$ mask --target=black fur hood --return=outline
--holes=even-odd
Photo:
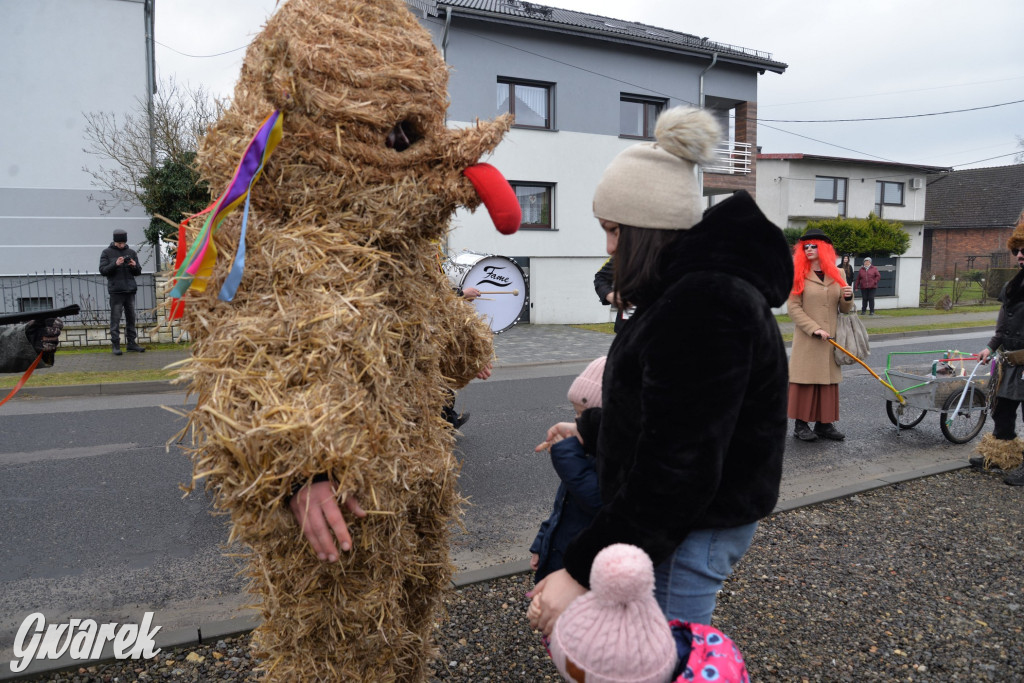
[[[673,281],[685,274],[705,270],[711,270],[729,273],[745,279],[762,292],[771,307],[778,308],[787,300],[793,284],[793,262],[792,253],[780,228],[767,219],[747,191],[739,191],[728,199],[708,209],[704,214],[702,221],[691,229],[683,232],[666,253],[667,281]]]

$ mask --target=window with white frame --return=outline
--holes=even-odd
[[[814,197],[815,202],[824,202],[837,203],[837,216],[846,216],[847,194],[847,178],[824,176],[815,176]]]
[[[522,221],[520,227],[524,229],[554,229],[553,220],[553,194],[554,184],[549,183],[518,181],[509,181],[514,190],[522,212]]]
[[[656,120],[666,104],[665,99],[657,99],[621,94],[620,99],[620,136],[630,138],[653,139]]]
[[[879,217],[883,217],[883,206],[904,206],[904,183],[900,182],[886,181],[876,181],[874,212]]]
[[[551,102],[552,84],[525,81],[503,78],[499,78],[497,84],[497,114],[511,113],[515,116],[514,126],[541,129],[552,129]]]

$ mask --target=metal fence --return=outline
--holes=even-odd
[[[106,278],[98,274],[62,270],[15,276],[0,276],[0,314],[44,310],[78,304],[81,310],[78,315],[65,318],[65,325],[108,326],[110,321],[110,309]],[[136,315],[138,324],[156,323],[156,287],[154,274],[144,274],[136,277],[138,288],[136,296]]]

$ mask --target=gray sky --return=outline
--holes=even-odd
[[[951,114],[890,120],[835,123],[770,122],[766,119],[854,119],[909,116],[995,105],[1024,99],[1024,3],[1019,0],[915,0],[861,0],[855,4],[830,0],[732,0],[727,3],[697,3],[678,0],[557,0],[551,5],[690,33],[719,42],[770,52],[774,59],[790,65],[784,74],[767,73],[759,78],[758,141],[765,153],[797,152],[961,168],[1013,164],[1013,154],[1021,151],[1016,136],[1024,136],[1024,103]],[[156,7],[157,68],[160,78],[173,75],[181,82],[206,85],[216,95],[231,95],[246,46],[274,10],[276,0],[162,0]]]

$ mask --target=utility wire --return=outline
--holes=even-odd
[[[869,93],[839,97],[805,101],[800,101],[768,104],[759,102],[759,107],[766,108],[804,104],[829,102],[849,100],[858,100],[870,97],[879,97],[936,90],[1004,82],[1023,79],[1024,75],[1010,78],[961,83],[925,88],[899,90],[876,93]]]
[[[1024,100],[1013,101],[996,104],[963,109],[921,114],[880,117],[841,119],[815,120],[791,120],[763,119],[759,118],[757,122],[794,123],[826,123],[851,122],[874,121],[904,119],[926,117],[983,110],[1017,104],[1024,102]]]
[[[780,123],[804,123],[849,122],[900,119],[931,116],[980,110],[1020,103],[1024,100],[967,109],[925,114],[857,119],[813,120],[791,120],[755,119],[757,124],[773,130],[873,158],[893,163],[901,163],[887,158],[796,133],[773,126],[765,125],[769,122]],[[597,76],[682,102],[694,106],[699,105],[681,97],[651,89],[647,86],[640,85],[548,56],[490,38],[467,30],[466,33],[482,40],[490,42]],[[224,52],[207,55],[194,55],[185,53],[154,40],[155,43],[180,55],[192,58],[208,58],[222,56],[247,48],[252,43]],[[1014,155],[1012,153],[955,166],[961,166]]]
[[[202,55],[198,55],[188,54],[175,49],[158,41],[154,40],[153,42],[167,49],[180,55],[192,58],[208,58],[217,57],[233,53],[247,48],[252,42],[237,48],[216,54]]]

